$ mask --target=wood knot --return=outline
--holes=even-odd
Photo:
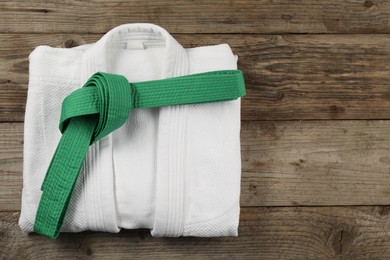
[[[303,163],[304,163],[306,162],[302,159],[299,159],[298,162],[291,162],[290,164],[296,167],[301,167]]]
[[[66,40],[63,44],[63,47],[66,48],[70,48],[78,46],[79,44],[78,45],[76,41],[72,39],[70,39]]]
[[[345,112],[345,108],[343,107],[338,106],[334,105],[330,105],[332,106],[329,106],[329,109],[330,113],[335,114],[341,113]]]
[[[372,1],[368,0],[367,0],[364,2],[364,6],[367,8],[370,8],[374,5]]]
[[[378,206],[379,209],[378,212],[380,216],[388,216],[390,213],[390,207],[388,206]]]
[[[73,38],[67,39],[62,43],[61,47],[66,48],[71,48],[79,46],[83,44],[85,44],[85,42],[82,38],[77,35],[72,35],[74,36],[67,36]]]
[[[281,101],[285,96],[286,95],[282,92],[278,92],[276,96],[277,98],[277,100]]]

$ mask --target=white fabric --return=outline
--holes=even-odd
[[[240,154],[240,100],[226,102],[173,106],[158,108],[133,110],[125,125],[90,147],[67,212],[62,231],[75,232],[86,230],[117,232],[121,229],[149,228],[153,236],[236,236],[238,226],[241,165]],[[58,128],[62,99],[79,87],[95,72],[101,71],[125,75],[132,82],[166,78],[215,70],[236,69],[236,58],[227,44],[187,49],[175,41],[169,33],[160,27],[150,24],[126,24],[113,29],[94,44],[85,45],[70,49],[52,48],[48,46],[39,46],[29,55],[30,65],[29,85],[25,119],[24,144],[24,173],[21,216],[18,224],[24,232],[32,232],[36,213],[41,194],[40,187],[61,135]]]

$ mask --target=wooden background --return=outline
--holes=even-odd
[[[129,258],[196,258],[323,259],[390,259],[390,21],[390,0],[276,0],[186,1],[180,0],[164,1],[140,0],[130,1],[34,0],[0,1],[0,258],[8,259],[65,258],[94,258],[106,259]],[[152,22],[166,28],[185,47],[227,42],[239,57],[239,68],[243,70],[247,84],[247,94],[242,103],[242,159],[243,163],[240,228],[238,238],[152,238],[147,230],[125,230],[117,234],[86,232],[79,234],[62,234],[54,241],[35,235],[22,234],[17,224],[19,215],[22,180],[23,125],[28,79],[28,54],[39,44],[67,48],[96,41],[106,32],[117,25],[132,22]]]

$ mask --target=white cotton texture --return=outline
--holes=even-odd
[[[134,109],[124,125],[90,147],[79,176],[64,221],[61,232],[78,232],[86,230],[117,232],[122,228],[128,229],[149,228],[153,236],[160,237],[195,236],[207,237],[220,236],[237,236],[239,217],[240,178],[241,174],[240,141],[240,99],[233,101],[143,109]],[[39,46],[29,55],[29,84],[25,118],[23,186],[21,214],[19,224],[23,232],[33,232],[35,217],[41,195],[41,185],[61,135],[58,127],[63,99],[74,90],[81,88],[91,75],[99,71],[124,75],[131,82],[160,79],[217,70],[237,70],[236,58],[227,44],[185,49],[164,29],[152,24],[125,24],[113,29],[95,43],[68,49]]]

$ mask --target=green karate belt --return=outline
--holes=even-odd
[[[129,83],[124,76],[99,72],[93,75],[82,88],[76,90],[67,96],[62,103],[62,111],[59,126],[62,136],[50,164],[41,188],[43,192],[40,201],[35,220],[34,231],[39,234],[55,239],[59,234],[63,221],[75,184],[90,145],[106,136],[124,124],[133,108],[145,108],[174,105],[213,102],[233,100],[245,95],[244,79],[241,70],[222,70],[172,78],[134,83]]]

